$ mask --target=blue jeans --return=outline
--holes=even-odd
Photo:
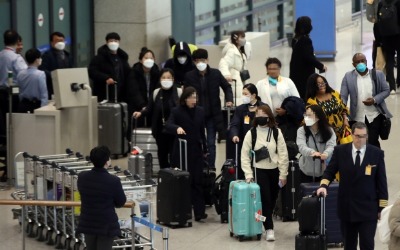
[[[208,118],[205,122],[206,131],[207,145],[209,156],[208,154],[207,160],[210,168],[215,168],[216,150],[216,126],[215,122],[212,118]]]

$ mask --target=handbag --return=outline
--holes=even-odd
[[[243,83],[250,78],[250,75],[248,70],[246,69],[244,69],[245,61],[243,57],[243,55],[241,52],[243,62],[242,64],[242,68],[240,72],[238,73],[240,73],[240,77],[242,82]]]
[[[339,141],[340,144],[345,144],[353,142],[353,141],[351,130],[348,126],[346,126],[343,131],[343,132]]]
[[[391,122],[390,118],[388,118],[386,113],[380,104],[375,104],[375,105],[380,112],[384,117],[382,124],[379,129],[379,135],[382,141],[383,140],[387,140],[389,137],[390,132],[391,128]],[[377,91],[377,86],[376,79],[377,81],[376,75],[376,71],[374,68],[372,71],[372,76],[374,83],[375,87],[375,91]]]

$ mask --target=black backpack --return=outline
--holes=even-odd
[[[398,0],[383,0],[380,7],[378,11],[378,23],[379,31],[382,36],[391,36],[395,35],[400,34],[400,28],[397,9],[396,4]]]

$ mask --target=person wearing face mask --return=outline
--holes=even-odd
[[[219,69],[222,74],[231,85],[234,92],[234,102],[237,107],[242,104],[241,94],[242,94],[240,90],[242,89],[244,84],[240,77],[240,71],[247,68],[247,57],[244,48],[246,41],[245,36],[245,32],[239,30],[237,31],[232,31],[230,37],[230,41],[225,46],[222,51],[222,57],[219,63]],[[237,82],[233,82],[234,79]]]
[[[50,100],[54,92],[53,87],[51,73],[53,70],[67,68],[73,68],[73,62],[72,57],[69,52],[65,50],[66,43],[64,34],[60,32],[53,32],[50,36],[50,49],[43,53],[42,58],[42,63],[39,67],[40,70],[43,70],[46,74],[46,79],[48,94],[48,99]]]
[[[367,67],[367,61],[365,55],[361,53],[356,53],[353,57],[353,66],[355,69],[346,73],[342,81],[340,92],[340,94],[344,104],[346,105],[350,96],[350,111],[349,124],[351,125],[357,121],[364,122],[368,128],[368,143],[378,147],[380,147],[379,138],[380,127],[382,126],[386,115],[386,117],[391,119],[392,115],[387,108],[385,100],[390,94],[390,89],[385,79],[383,72],[376,70],[369,70]],[[376,81],[374,81],[374,73],[376,76]]]
[[[167,60],[164,66],[164,68],[171,68],[175,73],[175,81],[179,86],[183,86],[185,83],[185,74],[190,71],[196,69],[192,59],[192,54],[191,50],[189,46],[186,42],[181,41],[181,42],[176,43],[173,52],[173,57]]]
[[[197,69],[189,72],[185,75],[185,87],[191,86],[195,88],[199,98],[199,106],[204,107],[208,150],[209,154],[208,159],[209,166],[211,169],[215,169],[216,148],[216,132],[224,133],[226,132],[223,123],[223,117],[221,108],[220,93],[220,87],[224,91],[226,104],[227,107],[232,107],[233,98],[231,85],[226,80],[218,69],[211,68],[208,64],[208,52],[204,49],[199,49],[193,52],[193,58]]]
[[[296,142],[302,156],[299,160],[300,174],[300,183],[319,182],[325,168],[325,161],[330,158],[336,144],[336,135],[330,126],[324,113],[321,107],[317,105],[311,105],[307,107],[304,117],[304,126],[299,128],[297,131],[297,137]]]
[[[17,77],[17,81],[19,86],[19,98],[20,100],[18,108],[19,112],[24,113],[33,113],[34,110],[48,104],[48,96],[46,82],[46,77],[44,72],[37,69],[41,64],[42,60],[40,51],[35,48],[32,48],[26,52],[25,57],[28,64],[28,68],[23,70],[19,73]]]
[[[288,172],[289,159],[285,141],[283,135],[279,129],[275,127],[275,119],[269,106],[267,105],[262,105],[257,107],[252,129],[247,132],[243,141],[243,145],[241,151],[241,167],[244,173],[247,182],[253,181],[255,174],[257,183],[260,187],[260,191],[262,206],[262,215],[267,218],[263,223],[266,233],[266,241],[275,241],[274,227],[272,215],[277,199],[279,188],[286,185],[286,179]],[[255,152],[267,149],[267,156],[257,159],[254,158]],[[277,132],[277,136],[273,135]]]
[[[350,126],[348,121],[348,117],[349,111],[347,107],[343,102],[340,96],[340,93],[331,88],[331,87],[328,83],[326,78],[321,75],[314,73],[309,78],[307,82],[307,90],[306,95],[307,105],[319,105],[323,110],[328,120],[328,123],[331,125],[335,132],[338,145],[342,136],[343,138],[345,128]]]
[[[187,155],[188,163],[187,170],[190,174],[191,192],[191,201],[193,206],[195,221],[200,221],[205,219],[209,216],[205,212],[205,203],[203,189],[203,160],[207,153],[207,148],[205,134],[204,114],[205,114],[203,107],[197,106],[197,100],[198,98],[196,89],[192,87],[185,87],[179,101],[179,105],[172,110],[166,125],[166,132],[175,136],[171,165],[174,167],[180,166],[180,156],[178,138],[186,139],[187,143]]]
[[[154,52],[145,47],[143,47],[140,52],[138,58],[139,62],[135,63],[131,69],[127,83],[127,93],[128,113],[132,114],[135,112],[140,111],[147,106],[150,100],[150,97],[155,89],[159,86],[160,73],[159,68],[155,62]],[[152,127],[152,122],[151,115],[143,117],[146,119],[139,119],[137,123],[138,127]]]
[[[112,152],[105,146],[97,146],[90,151],[90,160],[94,166],[90,171],[84,171],[78,174],[77,186],[81,199],[81,212],[77,229],[77,233],[83,233],[85,237],[86,250],[111,250],[113,242],[115,237],[121,235],[120,226],[118,222],[118,216],[114,208],[121,208],[126,202],[126,196],[122,187],[121,181],[117,176],[110,174],[106,169],[111,166],[110,156]]]
[[[281,65],[282,67],[281,61],[277,58],[268,58],[265,64],[266,69],[267,73],[267,78],[258,81],[256,85],[261,99],[263,102],[269,105],[274,115],[282,116],[286,114],[286,110],[281,107],[281,105],[285,98],[292,96],[300,97],[295,85],[291,79],[280,75]]]
[[[158,158],[161,170],[162,168],[171,168],[170,159],[174,142],[175,136],[170,134],[164,133],[164,129],[172,109],[177,106],[182,92],[181,88],[178,88],[174,83],[174,72],[170,68],[165,68],[161,70],[159,79],[161,87],[154,90],[154,92],[150,95],[148,104],[143,110],[134,112],[133,116],[136,120],[143,115],[151,115],[152,121],[152,127],[151,125],[152,134],[156,141],[158,153]]]
[[[126,102],[126,84],[130,71],[130,67],[128,61],[129,57],[127,53],[120,48],[120,41],[121,39],[118,33],[112,32],[105,36],[106,43],[98,48],[96,56],[91,61],[88,68],[89,77],[92,79],[93,85],[92,91],[94,96],[98,97],[98,103],[106,99],[106,88],[108,88],[109,96],[109,101],[114,102]],[[115,92],[115,85],[116,83],[117,95],[117,100],[114,100]]]
[[[388,193],[387,180],[384,157],[384,152],[380,149],[367,143],[368,139],[368,129],[366,124],[361,122],[357,122],[352,125],[352,132],[353,142],[336,146],[334,149],[330,162],[323,174],[317,194],[324,196],[329,195],[328,187],[334,179],[337,172],[340,174],[340,183],[337,195],[337,210],[344,242],[344,249],[349,250],[373,250],[377,223],[380,218],[380,213],[388,204]]]
[[[293,51],[292,52],[290,64],[290,71],[289,78],[294,82],[299,93],[301,98],[305,99],[306,89],[306,85],[308,77],[315,72],[315,67],[321,72],[325,72],[328,68],[323,64],[317,60],[314,54],[314,50],[311,38],[310,37],[310,33],[312,29],[311,19],[307,16],[302,16],[297,19],[294,31],[295,35],[293,39],[292,46]]]
[[[263,103],[258,95],[258,91],[255,85],[250,83],[244,85],[242,92],[242,104],[236,108],[233,117],[229,126],[229,138],[231,142],[238,145],[238,153],[241,150],[244,138],[246,134],[251,128],[253,124],[257,107],[261,105],[266,105]],[[227,140],[227,159],[235,159],[234,147],[228,148],[229,143]],[[237,168],[238,172],[238,179],[244,179],[244,174],[240,166],[240,154],[236,157],[238,157],[238,164]],[[228,152],[229,150],[233,152]]]

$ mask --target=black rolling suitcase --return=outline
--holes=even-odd
[[[302,198],[298,208],[298,217],[299,227],[300,233],[296,235],[295,242],[295,250],[327,250],[327,245],[325,231],[325,198],[312,195]]]
[[[122,102],[116,102],[117,98],[117,87],[114,83],[115,103],[108,102],[109,98],[108,84],[106,87],[106,91],[107,101],[100,102],[98,105],[98,144],[107,146],[110,150],[112,155],[116,157],[120,155],[125,155],[129,152],[128,143],[126,137],[128,122],[128,117],[127,104]]]
[[[179,139],[180,159],[180,165],[181,169],[160,169],[158,177],[157,200],[157,222],[163,224],[174,227],[178,226],[180,227],[187,226],[191,227],[192,225],[191,219],[192,219],[191,191],[190,180],[190,174],[186,171],[187,167],[187,141],[185,140]],[[183,149],[185,153],[181,153]]]
[[[327,244],[335,246],[339,246],[339,247],[343,245],[343,239],[341,230],[340,225],[340,221],[337,214],[337,204],[339,184],[340,183],[334,182],[329,186],[327,191],[329,195],[325,199],[326,207],[325,214],[326,220],[325,218],[326,226],[326,238]],[[318,183],[301,183],[300,186],[300,195],[304,197],[305,196],[310,195],[319,188],[320,184]]]
[[[235,151],[236,153],[235,160],[231,159],[227,159],[224,163],[221,169],[221,174],[216,177],[215,182],[213,195],[214,203],[217,214],[219,214],[221,223],[228,223],[228,216],[229,206],[228,202],[229,198],[229,190],[230,182],[237,179],[237,164],[238,144],[236,144]]]
[[[274,215],[280,217],[284,222],[289,221],[293,221],[297,219],[297,208],[300,201],[300,197],[298,192],[300,184],[299,177],[300,179],[300,172],[299,165],[297,160],[289,160],[289,166],[287,179],[287,183],[284,187],[280,189],[278,197],[274,211]]]

